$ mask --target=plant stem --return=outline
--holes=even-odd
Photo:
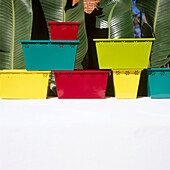
[[[117,0],[116,1],[116,2],[112,8],[109,15],[108,22],[108,39],[110,39],[110,35],[111,31],[110,27],[111,23],[110,24],[112,16],[114,9],[115,8],[117,4]]]
[[[155,35],[155,33],[156,24],[158,12],[160,0],[157,0],[156,10],[155,13],[154,22],[153,31]]]
[[[11,0],[12,10],[12,15],[13,23],[12,36],[12,43],[11,56],[11,68],[13,71],[14,65],[14,47],[15,33],[15,17],[14,4],[14,0]]]
[[[63,22],[65,22],[65,0],[63,0]]]

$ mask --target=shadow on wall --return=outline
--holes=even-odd
[[[107,38],[108,34],[108,29],[100,29],[96,28],[96,19],[95,14],[96,10],[95,10],[90,14],[85,13],[86,28],[87,32],[88,40],[88,54],[89,58],[88,65],[88,70],[98,70],[99,68],[97,57],[97,55],[95,43],[93,40],[95,38]],[[106,96],[114,96],[113,83],[113,79],[111,74],[108,78],[108,83],[106,92]]]
[[[43,11],[40,3],[39,0],[33,0],[32,2],[33,16],[33,20],[32,33],[31,40],[49,40],[49,35],[47,25]]]

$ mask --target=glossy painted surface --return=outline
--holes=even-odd
[[[170,98],[170,68],[150,68],[152,69],[148,69],[148,96],[150,96],[152,98]]]
[[[49,24],[50,30],[51,40],[77,40],[77,37],[79,26],[81,23],[79,22],[46,22]]]
[[[50,72],[48,71],[35,71],[17,70],[4,70],[0,71],[0,98],[7,99],[46,99],[47,95],[48,85],[49,76]]]
[[[147,38],[141,39],[137,38],[139,39],[132,38],[134,39],[93,39],[96,43],[97,54],[98,58],[99,68],[102,69],[141,69],[148,68],[149,61],[152,44],[154,38],[150,38],[146,39]]]
[[[57,92],[59,99],[75,99],[73,98],[84,99],[88,98],[90,99],[99,98],[103,99],[105,96],[109,71],[95,71],[89,70],[91,71],[69,71],[71,72],[63,71],[54,71],[55,78],[56,82],[56,86]]]
[[[78,46],[79,41],[62,41],[40,40],[28,40],[30,41],[24,40],[20,40],[21,44],[22,42],[22,47],[25,61],[26,69],[29,70],[50,70],[48,71],[55,70],[74,70],[75,61],[77,49],[77,44]]]

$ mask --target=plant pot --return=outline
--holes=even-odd
[[[118,99],[136,99],[137,97],[138,89],[140,80],[141,72],[143,70],[139,70],[140,69],[136,70],[112,70],[113,72],[113,81],[115,93],[115,97]]]
[[[96,43],[97,54],[98,58],[99,68],[102,69],[141,69],[148,68],[150,54],[153,40],[156,40],[153,38],[142,38],[138,39],[132,38],[130,39],[93,39]]]
[[[148,96],[150,96],[152,98],[170,98],[170,68],[150,68],[152,69],[148,69]]]
[[[77,40],[77,37],[79,26],[81,23],[79,22],[47,22],[49,26],[50,30],[51,38],[51,40]]]
[[[21,44],[22,42],[22,47],[25,61],[26,69],[29,70],[74,70],[75,61],[77,49],[77,46],[79,41],[61,41],[41,40],[20,40]]]
[[[46,99],[47,96],[48,84],[49,77],[50,71],[36,71],[16,70],[3,70],[1,71],[0,72],[0,97],[4,99]]]
[[[109,71],[99,71],[95,70],[95,71],[86,70],[83,71],[54,71],[56,86],[58,97],[60,99],[103,99],[105,96]]]

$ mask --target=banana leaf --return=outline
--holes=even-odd
[[[132,9],[132,1],[130,0],[101,0],[96,7],[103,13],[96,17],[96,27],[101,29],[106,28],[108,28],[109,29],[108,34],[108,38],[133,38],[134,36],[133,26]]]
[[[64,9],[65,5],[67,2],[67,0],[40,0],[40,3],[42,7],[43,11],[46,21],[46,22],[50,21],[61,22],[65,20],[65,13]],[[51,39],[50,32],[50,30],[48,25],[47,23],[47,27],[49,32],[49,39]]]
[[[76,69],[80,70],[83,69],[83,66],[86,65],[88,65],[84,62],[87,57],[88,49],[88,43],[86,29],[85,23],[84,8],[83,0],[79,0],[79,2],[72,7],[66,11],[66,21],[69,22],[81,22],[81,24],[79,28],[78,35],[77,39],[80,40],[80,43],[79,43],[76,57],[75,68]]]
[[[24,58],[23,55],[21,43],[19,43],[19,40],[24,39],[22,40],[27,39],[26,40],[31,38],[32,22],[32,1],[30,0],[1,0],[0,3],[1,8],[0,11],[0,26],[1,24],[0,33],[1,40],[0,45],[0,69],[21,69],[25,68]]]
[[[64,3],[68,1],[66,0],[65,1],[65,2],[62,0],[40,0],[41,5],[46,19],[46,21],[51,21],[62,22],[63,20],[63,7],[64,9],[63,5],[63,1]]]
[[[148,23],[152,28],[154,37],[156,38],[155,42],[154,42],[151,54],[151,67],[161,67],[170,62],[170,31],[169,33],[170,27],[170,22],[169,18],[170,12],[170,1],[168,0],[137,0],[136,3],[137,8],[143,12],[145,13],[146,19]]]

